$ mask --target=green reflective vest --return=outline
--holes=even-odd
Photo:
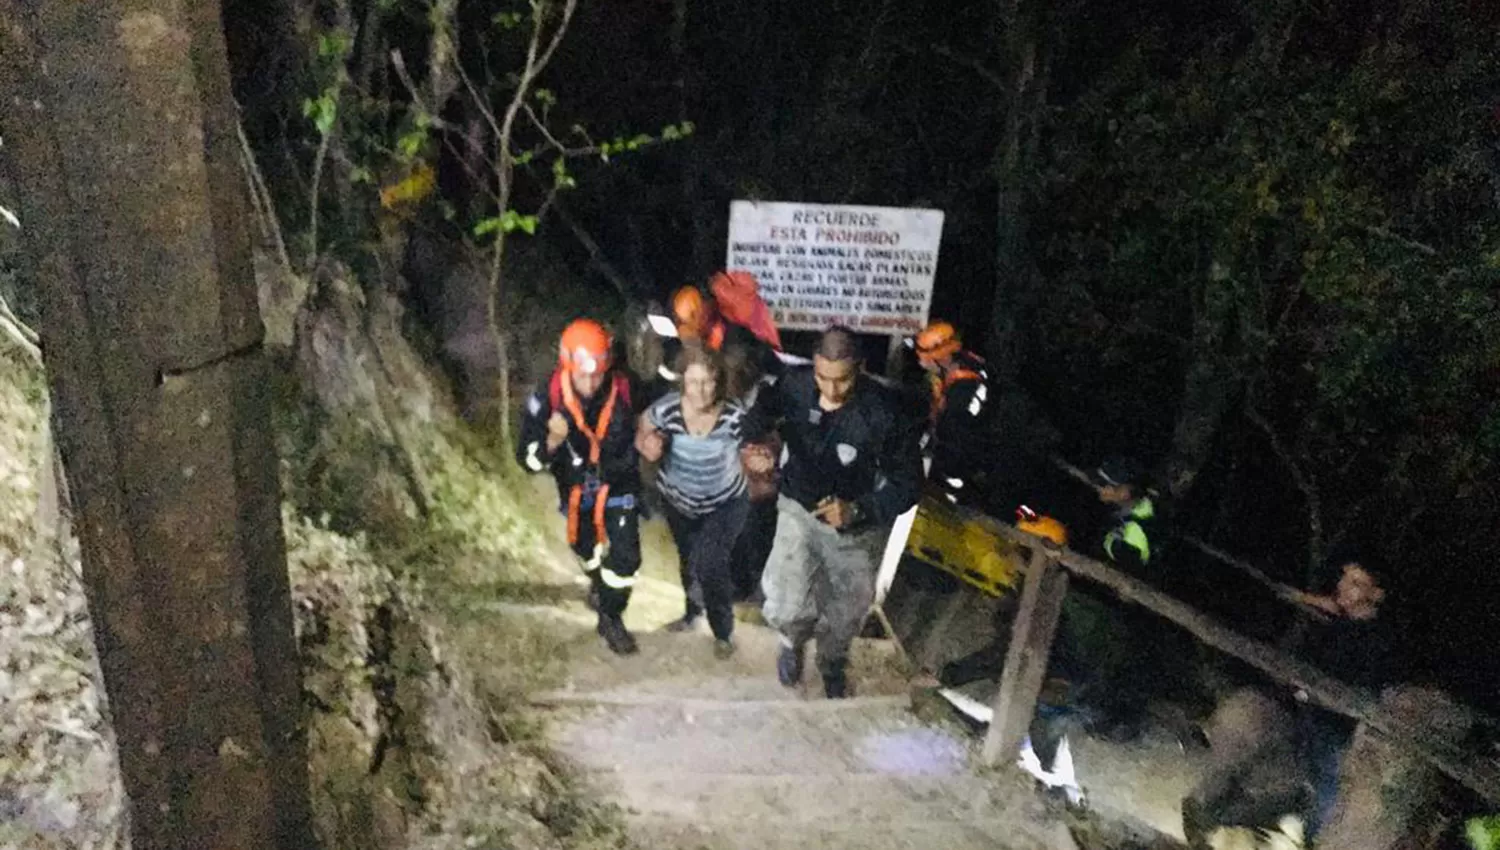
[[[1121,543],[1137,550],[1141,564],[1148,564],[1150,557],[1150,543],[1143,524],[1154,518],[1154,506],[1150,498],[1141,498],[1133,507],[1122,523],[1107,535],[1104,542],[1104,549],[1111,559],[1118,560],[1113,546]]]

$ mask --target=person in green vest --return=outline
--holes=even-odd
[[[1142,608],[1091,597],[1081,597],[1064,616],[1086,645],[1110,647],[1111,651],[1089,653],[1095,657],[1097,714],[1092,733],[1121,743],[1135,738],[1142,732],[1148,703],[1165,667],[1161,649],[1164,628],[1154,615]],[[1101,501],[1114,510],[1113,523],[1098,545],[1104,557],[1122,571],[1143,579],[1160,566],[1160,552],[1153,552],[1152,538],[1156,509],[1145,486],[1145,469],[1131,457],[1110,457],[1091,475]]]
[[[1093,477],[1101,501],[1115,508],[1116,516],[1114,527],[1105,535],[1102,545],[1105,556],[1114,564],[1129,572],[1139,576],[1145,575],[1151,567],[1152,553],[1151,531],[1156,517],[1156,508],[1144,485],[1144,471],[1138,463],[1129,458],[1115,457],[1106,460],[1094,473]]]

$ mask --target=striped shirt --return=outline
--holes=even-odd
[[[660,399],[648,411],[648,422],[668,437],[668,448],[657,475],[658,490],[672,507],[686,516],[703,516],[746,492],[747,485],[739,453],[743,438],[744,409],[733,402],[725,402],[718,420],[708,435],[696,436],[688,433],[682,409],[681,393],[673,392]]]

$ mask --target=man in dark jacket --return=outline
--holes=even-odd
[[[589,576],[598,616],[597,631],[613,652],[623,655],[637,652],[636,642],[621,620],[640,564],[637,501],[640,488],[639,457],[634,445],[637,409],[632,403],[633,386],[626,372],[612,368],[612,339],[600,324],[583,318],[570,324],[562,333],[558,368],[525,402],[516,459],[530,473],[552,472],[557,484],[562,511],[567,519],[568,542]]]
[[[1243,689],[1221,704],[1209,726],[1221,728],[1220,741],[1210,734],[1211,751],[1208,769],[1183,804],[1184,832],[1192,846],[1206,846],[1205,837],[1217,825],[1251,824],[1285,812],[1289,805],[1306,805],[1306,837],[1312,842],[1327,823],[1337,797],[1339,770],[1356,725],[1354,720],[1311,705],[1300,690],[1292,701],[1254,689]],[[1289,591],[1286,598],[1308,609],[1309,625],[1291,640],[1300,656],[1328,675],[1373,695],[1401,680],[1404,667],[1392,618],[1387,610],[1385,584],[1376,565],[1352,551],[1330,558],[1330,570],[1316,593]],[[1305,770],[1309,794],[1304,800],[1296,779]]]
[[[1324,580],[1325,594],[1294,593],[1291,600],[1311,608],[1323,616],[1311,618],[1300,640],[1300,655],[1318,668],[1346,683],[1376,694],[1401,678],[1402,665],[1391,617],[1382,616],[1386,593],[1384,580],[1373,562],[1348,551],[1331,561],[1338,566]],[[1310,839],[1327,823],[1337,796],[1339,769],[1355,730],[1355,720],[1307,704],[1305,694],[1298,693],[1297,744],[1312,774],[1313,808],[1306,830]]]
[[[777,672],[782,685],[794,688],[802,679],[806,644],[818,630],[818,664],[828,698],[847,696],[846,662],[848,650],[873,602],[878,563],[893,520],[917,501],[922,474],[915,427],[902,416],[886,390],[859,372],[856,338],[847,330],[834,327],[823,334],[811,369],[792,370],[761,394],[752,421],[751,436],[777,425],[785,446],[776,534],[763,579],[765,619],[783,637]]]

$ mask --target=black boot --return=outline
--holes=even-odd
[[[847,697],[849,691],[846,672],[846,661],[842,660],[819,665],[824,685],[825,695],[828,699],[842,699]]]
[[[805,654],[803,646],[791,647],[782,646],[777,661],[777,672],[780,683],[784,686],[790,688],[796,687],[802,682]]]
[[[610,650],[616,654],[622,656],[634,654],[639,651],[636,640],[625,627],[619,615],[610,615],[600,614],[598,619],[597,632],[605,641]]]

